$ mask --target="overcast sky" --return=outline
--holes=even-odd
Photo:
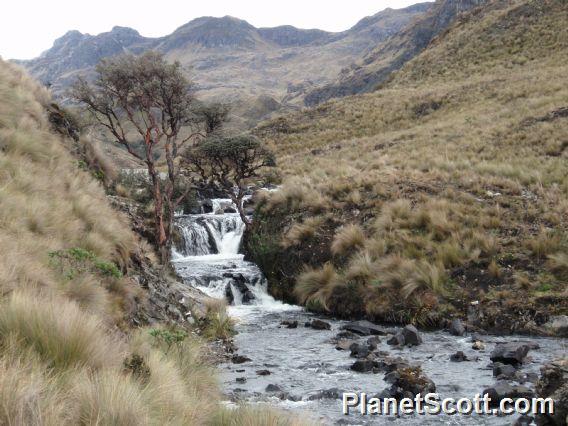
[[[123,0],[8,0],[2,6],[2,16],[0,20],[0,55],[5,59],[27,59],[35,57],[52,46],[54,40],[69,30],[75,29],[84,33],[95,34],[108,31],[115,25],[131,27],[139,31],[143,36],[154,37],[167,35],[180,26],[195,18],[202,16],[213,16],[218,17],[229,15],[246,20],[255,26],[275,26],[287,24],[302,28],[317,28],[330,31],[340,31],[348,29],[363,17],[374,14],[388,7],[397,8],[405,7],[423,0],[279,0]]]

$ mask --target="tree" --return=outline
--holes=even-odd
[[[189,190],[175,197],[174,192],[179,174],[179,168],[176,159],[188,142],[207,135],[207,130],[204,126],[204,118],[194,112],[196,101],[191,92],[191,84],[184,76],[179,63],[168,64],[160,53],[148,52],[140,56],[125,55],[102,60],[96,68],[97,75],[93,84],[89,84],[85,79],[79,79],[73,87],[71,92],[74,99],[85,105],[98,124],[108,130],[114,139],[125,148],[130,155],[145,163],[151,185],[154,205],[155,239],[164,267],[169,263],[171,249],[171,232],[174,213],[178,205],[183,201]],[[161,178],[158,168],[160,161],[165,163],[167,169],[166,178]]]
[[[183,164],[186,169],[198,177],[200,183],[220,189],[231,199],[236,206],[241,218],[247,227],[252,224],[244,212],[243,199],[246,193],[248,180],[254,177],[259,177],[258,171],[265,167],[272,167],[276,165],[273,153],[262,145],[261,141],[254,136],[245,134],[237,136],[212,136],[202,141],[187,151],[183,157]]]

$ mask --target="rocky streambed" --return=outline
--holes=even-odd
[[[505,425],[528,420],[513,416],[420,416],[416,415],[363,417],[355,413],[349,416],[342,415],[342,392],[366,393],[372,396],[400,398],[435,391],[443,398],[471,398],[486,391],[495,399],[507,396],[534,396],[541,368],[552,360],[565,357],[568,352],[567,339],[551,338],[502,337],[468,334],[461,323],[453,323],[448,331],[424,332],[411,327],[391,328],[363,322],[352,323],[317,317],[297,306],[287,305],[275,300],[267,293],[265,280],[257,266],[244,260],[239,252],[244,227],[227,200],[214,200],[212,211],[178,217],[177,224],[183,239],[174,254],[174,266],[187,285],[195,287],[213,297],[226,298],[231,304],[228,311],[235,320],[238,333],[234,340],[238,352],[231,361],[220,365],[223,389],[229,404],[242,402],[266,404],[287,410],[303,413],[326,424],[408,424]],[[551,373],[552,381],[563,382]]]

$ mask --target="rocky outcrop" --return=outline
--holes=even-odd
[[[491,361],[495,362],[499,362],[504,364],[508,364],[516,366],[522,364],[525,358],[530,350],[530,346],[528,344],[520,343],[508,343],[506,344],[501,344],[497,345],[491,353],[490,357]]]
[[[381,83],[387,80],[392,73],[396,71],[426,48],[434,38],[448,29],[460,14],[485,3],[488,0],[438,0],[426,13],[411,23],[403,30],[394,35],[371,51],[359,62],[343,70],[335,82],[312,91],[305,98],[305,104],[309,106],[316,105],[332,98],[348,96],[372,91]]]
[[[541,377],[536,386],[537,395],[542,398],[551,398],[554,402],[554,413],[537,415],[536,420],[537,425],[542,426],[566,426],[568,422],[568,359],[564,359],[548,364],[541,368]]]

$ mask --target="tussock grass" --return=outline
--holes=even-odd
[[[218,390],[213,369],[204,359],[203,342],[187,329],[173,340],[156,338],[163,329],[133,331],[128,320],[130,312],[144,296],[129,276],[129,259],[133,251],[143,246],[131,232],[128,223],[109,207],[101,184],[79,166],[64,146],[71,143],[52,132],[45,116],[45,107],[50,101],[48,92],[30,79],[19,68],[0,61],[0,209],[0,246],[3,250],[0,259],[0,425],[38,425],[53,426],[87,424],[121,425],[208,424],[220,409]],[[227,335],[229,319],[220,307],[210,317],[214,336]],[[93,147],[86,149],[94,162],[111,175],[110,169],[102,164],[104,160]],[[246,424],[260,424],[252,417]]]
[[[265,204],[273,211],[288,212],[297,224],[310,218],[327,216],[337,221],[335,229],[353,224],[365,229],[364,239],[349,253],[374,265],[362,270],[373,271],[359,286],[348,287],[369,296],[360,302],[366,312],[379,312],[377,319],[395,318],[393,301],[404,299],[413,312],[437,305],[447,308],[446,295],[491,301],[493,287],[518,289],[515,276],[527,276],[526,292],[508,292],[520,308],[538,299],[538,288],[550,288],[551,293],[563,287],[563,256],[568,235],[568,177],[566,173],[568,118],[561,114],[568,98],[567,28],[568,9],[564,1],[498,0],[458,23],[373,93],[333,101],[266,122],[255,130],[274,147],[283,173],[282,194],[275,193]],[[352,285],[360,274],[349,275],[350,261],[333,255],[340,245],[329,246],[330,260],[340,283]],[[317,268],[297,277],[301,302],[309,299],[304,296],[318,274]],[[306,207],[311,194],[317,194],[320,212]],[[386,312],[387,300],[394,311]]]
[[[365,235],[361,227],[357,225],[352,224],[346,226],[339,230],[334,237],[331,247],[331,252],[336,256],[344,256],[357,249],[363,247],[365,240]]]

